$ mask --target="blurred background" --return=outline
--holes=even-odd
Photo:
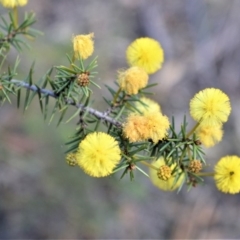
[[[100,239],[221,239],[227,238],[236,239],[240,237],[240,220],[239,195],[226,195],[218,192],[212,179],[206,179],[206,184],[193,189],[189,193],[185,187],[179,194],[161,191],[153,186],[147,178],[137,172],[133,182],[126,178],[122,180],[117,176],[100,179],[91,178],[78,168],[71,168],[65,162],[64,152],[67,148],[63,145],[74,132],[76,126],[74,121],[68,124],[63,124],[57,128],[54,123],[50,125],[44,121],[40,111],[38,101],[34,101],[29,109],[23,114],[22,109],[18,110],[13,97],[13,105],[6,103],[0,110],[0,239]],[[37,21],[35,28],[45,33],[31,43],[32,49],[19,54],[21,61],[19,68],[19,79],[24,79],[33,61],[36,60],[34,78],[36,82],[51,66],[67,64],[66,54],[72,51],[72,35],[95,33],[95,55],[98,55],[98,74],[95,79],[102,87],[101,91],[93,88],[96,108],[106,109],[101,96],[109,96],[103,84],[112,86],[118,69],[126,68],[125,51],[128,45],[136,38],[146,36],[157,39],[162,45],[165,51],[165,63],[160,71],[151,76],[150,81],[160,83],[154,90],[155,94],[152,98],[160,103],[164,114],[170,117],[174,115],[179,126],[185,113],[188,117],[189,101],[195,93],[207,87],[219,88],[230,96],[232,107],[232,112],[229,120],[224,126],[225,135],[222,142],[212,148],[206,150],[206,159],[210,166],[207,170],[211,171],[215,163],[222,156],[235,154],[240,155],[240,130],[239,125],[240,107],[240,0],[183,0],[179,1],[157,0],[68,0],[29,0],[29,4],[20,10],[20,17],[26,11],[36,12]],[[14,63],[17,54],[13,50],[7,60],[9,65]],[[0,13],[6,16],[7,10],[0,6]],[[194,124],[189,119],[189,128]]]

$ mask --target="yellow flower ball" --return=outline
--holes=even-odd
[[[190,113],[194,120],[211,125],[218,125],[222,123],[227,121],[230,113],[231,111],[231,107],[229,97],[224,93],[221,90],[213,88],[208,88],[203,90],[198,93],[191,99],[190,104]]]
[[[94,33],[89,33],[91,34],[83,35],[78,35],[73,37],[73,46],[74,54],[75,58],[79,59],[80,56],[82,59],[86,59],[92,55],[94,50],[94,40],[93,42]]]
[[[164,180],[160,178],[159,177],[158,171],[152,168],[149,168],[149,173],[150,179],[153,184],[154,185],[160,189],[164,191],[173,191],[177,189],[183,182],[184,178],[184,174],[180,174],[182,173],[182,170],[180,168],[178,172],[179,176],[178,180],[175,183],[176,172],[165,180]],[[152,164],[155,168],[159,169],[163,166],[166,165],[165,161],[163,157],[161,157],[156,161],[152,162]],[[170,167],[172,171],[176,166],[176,164],[172,164]]]
[[[126,121],[123,126],[123,135],[127,138],[128,138],[130,142],[137,142],[142,141],[144,140],[143,135],[144,130],[145,132],[146,122],[146,118],[142,116],[138,115],[130,115],[126,120]]]
[[[201,142],[205,147],[211,147],[215,145],[222,140],[223,135],[222,124],[218,125],[214,125],[202,124],[202,122],[198,128],[197,127],[196,134]]]
[[[129,139],[130,142],[146,141],[150,139],[155,143],[159,142],[158,141],[163,139],[166,135],[170,125],[168,118],[160,113],[149,113],[143,116],[141,115],[130,115],[126,120],[126,121],[123,126],[123,133],[125,137]]]
[[[162,67],[162,63],[164,62],[164,52],[159,42],[151,38],[145,37],[141,38],[139,38],[130,44],[126,51],[126,55],[127,61],[130,66],[138,66],[144,69],[148,74],[152,74],[154,73]]]
[[[215,172],[214,178],[216,185],[217,188],[222,192],[226,193],[235,194],[240,192],[240,158],[237,156],[225,156],[220,159],[216,165],[214,170]]]
[[[139,90],[143,88],[147,85],[148,81],[148,75],[145,70],[139,67],[132,67],[123,72],[119,72],[118,80],[119,82],[120,88],[130,95],[137,94]]]
[[[12,8],[20,6],[23,6],[27,4],[28,0],[0,0],[0,2],[4,7],[8,8]]]
[[[145,140],[150,139],[155,143],[159,142],[158,141],[163,139],[167,135],[169,127],[170,127],[170,123],[167,116],[163,115],[159,112],[155,113],[151,113],[145,114],[146,122],[145,131],[144,129],[143,136]]]
[[[121,152],[117,141],[111,136],[105,133],[101,132],[94,132],[89,134],[80,143],[76,155],[76,159],[79,166],[89,175],[93,177],[104,177],[110,175],[113,171],[113,170],[119,162],[121,158]]]

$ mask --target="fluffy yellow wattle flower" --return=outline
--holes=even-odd
[[[135,107],[138,111],[137,112],[134,108],[133,111],[134,111],[133,114],[142,115],[149,113],[153,112],[151,113],[161,112],[161,108],[159,104],[153,100],[150,99],[145,97],[143,97],[139,99],[141,100],[135,103]]]
[[[155,113],[148,113],[143,116],[146,118],[146,123],[145,130],[143,133],[144,140],[145,139],[152,139],[153,142],[156,143],[160,140],[162,140],[167,134],[167,132],[170,126],[170,123],[167,117],[168,116],[163,115],[159,112]]]
[[[130,142],[136,142],[150,139],[155,143],[159,142],[158,141],[163,139],[167,134],[167,130],[168,130],[170,125],[169,121],[167,117],[158,112],[159,113],[148,113],[143,116],[144,115],[132,115],[132,114],[127,118],[125,123],[123,127],[123,133],[125,137],[129,139]]]
[[[8,8],[12,8],[20,6],[23,6],[27,4],[28,0],[0,0],[0,2],[4,7]]]
[[[104,177],[110,175],[115,167],[119,162],[121,158],[121,152],[118,144],[116,140],[111,136],[105,133],[101,132],[94,132],[87,135],[84,140],[80,143],[76,155],[75,153],[77,163],[84,171],[86,173],[91,176],[96,177]]]
[[[127,61],[130,66],[138,66],[144,69],[148,74],[152,74],[156,72],[157,70],[161,69],[163,61],[164,61],[164,52],[159,42],[151,38],[145,37],[141,38],[139,38],[130,44],[126,51],[126,55]]]
[[[143,88],[147,85],[148,81],[148,75],[145,70],[139,67],[132,67],[123,72],[119,72],[118,79],[120,87],[123,90],[128,94],[130,95],[137,94],[139,90]]]
[[[73,46],[74,54],[75,58],[79,59],[80,56],[82,59],[86,59],[92,55],[94,50],[94,40],[93,42],[94,33],[89,33],[91,34],[83,35],[78,35],[73,37]]]
[[[235,194],[240,192],[240,158],[237,156],[226,156],[222,158],[221,158],[216,165],[214,170],[215,172],[214,178],[216,185],[217,189],[225,193]]]
[[[123,135],[127,138],[128,138],[130,142],[137,142],[145,140],[143,136],[143,132],[145,131],[146,123],[146,118],[140,115],[130,115],[126,120],[126,121],[123,126]]]
[[[211,125],[218,125],[228,120],[228,117],[231,111],[231,107],[229,97],[224,93],[221,90],[213,88],[208,88],[199,92],[191,99],[190,104],[190,113],[194,120]]]
[[[163,180],[159,178],[159,176],[158,171],[152,168],[149,168],[149,174],[151,182],[157,187],[164,191],[173,191],[177,189],[182,183],[184,179],[184,174],[182,174],[181,175],[182,170],[180,168],[178,173],[181,174],[179,178],[178,179],[176,183],[175,182],[175,174],[171,175],[171,177],[166,180]],[[166,164],[163,157],[161,157],[156,161],[152,162],[152,165],[157,168],[160,169],[160,167],[166,165]],[[172,171],[176,166],[176,164],[172,164],[170,167]]]
[[[196,131],[196,134],[201,142],[205,147],[210,147],[214,146],[214,145],[222,140],[223,135],[222,124],[218,125],[212,125],[204,124],[200,124]]]

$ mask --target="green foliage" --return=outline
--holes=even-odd
[[[25,13],[23,22],[18,25],[12,12],[9,12],[9,21],[5,18],[1,16],[2,24],[1,22],[0,26],[2,30],[0,33],[0,49],[7,50],[9,50],[10,46],[10,45],[14,47],[19,51],[21,51],[23,46],[29,48],[29,46],[25,41],[21,39],[21,36],[23,36],[31,38],[35,38],[37,34],[38,35],[42,33],[30,27],[36,22],[36,21],[34,13]]]

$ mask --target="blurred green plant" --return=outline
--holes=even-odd
[[[24,38],[34,38],[41,33],[31,27],[35,22],[35,13],[26,13],[22,22],[19,23],[17,12],[19,1],[11,6],[7,0],[2,1],[3,6],[12,8],[7,18],[1,17],[0,46],[0,103],[11,102],[12,95],[17,98],[17,106],[27,110],[34,98],[38,99],[43,117],[51,123],[57,113],[58,119],[57,125],[77,118],[78,122],[75,134],[70,139],[66,140],[66,162],[71,166],[79,166],[89,175],[95,177],[104,177],[122,170],[121,179],[129,174],[131,181],[134,177],[135,170],[150,178],[154,185],[165,191],[181,190],[183,186],[187,185],[189,189],[203,183],[205,176],[213,176],[217,187],[220,191],[233,194],[240,192],[240,158],[236,156],[223,157],[216,165],[214,172],[203,172],[204,166],[206,166],[205,155],[202,145],[212,147],[221,140],[223,135],[222,124],[226,122],[231,111],[230,101],[227,95],[218,89],[210,88],[205,89],[196,94],[190,102],[190,114],[196,121],[196,125],[189,131],[186,116],[184,116],[180,129],[176,128],[174,116],[170,122],[167,116],[163,115],[160,105],[149,98],[153,94],[152,90],[156,83],[149,84],[149,75],[161,69],[164,58],[164,52],[160,44],[155,40],[147,37],[136,39],[127,49],[128,69],[119,71],[118,78],[112,86],[105,86],[109,91],[111,98],[103,97],[107,105],[107,109],[103,112],[92,107],[92,86],[100,88],[95,79],[97,63],[97,57],[89,61],[94,51],[93,33],[73,37],[73,54],[67,56],[69,63],[68,67],[61,65],[50,68],[37,82],[33,80],[34,63],[30,68],[26,78],[22,80],[16,79],[19,60],[17,56],[14,65],[6,68],[4,64],[12,47],[18,51],[22,51],[29,46]],[[69,119],[64,120],[67,110],[72,106],[77,109]],[[50,112],[49,98],[54,98],[55,103]],[[141,167],[145,165],[149,168],[149,174]],[[20,5],[28,3],[24,0]]]

